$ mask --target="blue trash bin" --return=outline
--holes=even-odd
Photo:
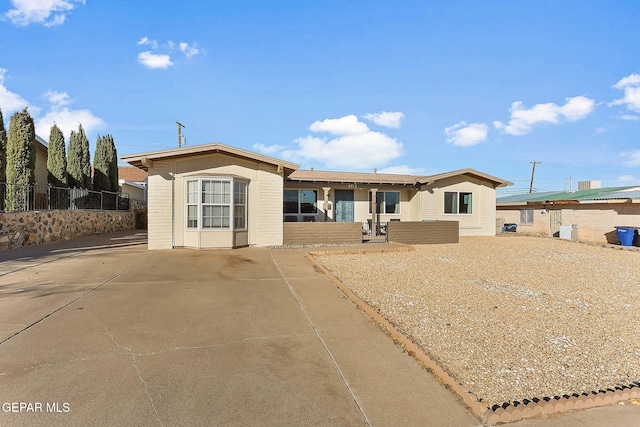
[[[633,246],[636,237],[638,233],[637,227],[628,227],[616,226],[618,244],[620,244],[623,246]]]

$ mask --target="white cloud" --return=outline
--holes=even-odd
[[[418,168],[407,166],[409,165],[396,165],[398,166],[393,166],[381,169],[378,170],[378,173],[389,174],[415,175],[421,176],[426,174],[426,170],[423,168],[418,167]]]
[[[7,70],[3,68],[0,68],[0,109],[2,112],[4,117],[8,117],[8,113],[22,109],[30,105],[22,96],[21,96],[8,90],[4,85],[5,74]]]
[[[631,121],[640,121],[640,116],[625,114],[620,117],[621,119]]]
[[[150,46],[154,49],[157,49],[158,45],[157,41],[154,38],[153,40],[148,38],[147,36],[143,36],[137,43],[137,45],[142,46],[146,45]]]
[[[565,105],[559,106],[554,103],[537,104],[530,108],[526,108],[520,100],[512,103],[510,110],[510,121],[506,125],[499,121],[494,121],[493,124],[496,129],[511,135],[524,135],[530,133],[535,125],[542,123],[558,124],[562,118],[568,121],[575,121],[583,119],[595,109],[595,101],[583,96],[575,96],[577,97],[567,98]]]
[[[620,153],[619,157],[621,158],[624,166],[631,167],[640,167],[640,149],[635,149],[637,150],[632,150]]]
[[[197,45],[191,45],[191,47],[188,43],[184,42],[180,42],[179,45],[180,50],[184,53],[186,57],[191,57],[197,55],[199,52]]]
[[[633,183],[640,183],[640,179],[637,178],[631,175],[622,175],[617,178],[617,181],[626,185],[629,184],[633,185]]]
[[[614,88],[619,89],[624,91],[624,97],[613,101],[608,106],[619,105],[626,105],[627,109],[636,112],[640,112],[640,74],[632,74],[623,78],[614,85]]]
[[[90,110],[86,109],[73,110],[68,107],[72,102],[69,96],[66,92],[48,91],[42,96],[51,104],[49,110],[43,117],[35,118],[36,134],[48,141],[51,126],[55,123],[63,132],[66,138],[69,138],[71,130],[77,130],[80,123],[88,134],[102,128],[106,125],[103,119],[94,115]]]
[[[322,163],[325,168],[333,170],[367,170],[384,165],[401,156],[403,152],[403,145],[395,139],[383,133],[372,131],[353,114],[336,119],[327,119],[315,122],[308,128],[313,132],[329,133],[334,136],[329,138],[310,135],[295,139],[296,148],[282,151],[282,156],[298,163]]]
[[[64,107],[65,108],[51,110],[44,117],[35,120],[36,134],[48,141],[51,126],[55,123],[62,131],[68,140],[71,130],[77,130],[80,123],[87,134],[103,128],[106,124],[103,119],[96,116],[90,111],[86,109],[78,110],[74,110]]]
[[[445,128],[445,133],[447,136],[447,142],[459,146],[466,147],[475,145],[486,140],[488,133],[488,126],[483,123],[477,123],[467,124],[464,120],[455,125]]]
[[[21,26],[26,26],[34,23],[43,25],[47,27],[51,27],[63,24],[66,19],[66,14],[70,12],[79,4],[85,5],[85,0],[10,0],[14,8],[9,10],[5,15],[13,24]]]
[[[279,145],[276,144],[268,146],[264,144],[260,143],[256,143],[252,145],[253,149],[264,154],[271,155],[273,155],[285,149],[287,147]]]
[[[155,69],[159,68],[161,69],[165,69],[172,65],[173,65],[169,55],[163,54],[156,54],[149,51],[145,51],[138,54],[138,60],[140,63],[148,68]]]
[[[404,115],[402,112],[382,112],[380,113],[373,113],[365,114],[362,118],[372,121],[376,124],[381,126],[393,128],[399,128]]]
[[[355,135],[364,134],[370,131],[366,124],[359,121],[355,115],[348,115],[337,119],[326,119],[322,121],[317,121],[311,124],[309,128],[312,132],[324,132],[336,135]]]
[[[44,98],[49,102],[55,106],[62,107],[70,104],[71,103],[69,95],[66,92],[48,91],[44,94]]]

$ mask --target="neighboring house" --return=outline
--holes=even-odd
[[[631,226],[640,227],[640,186],[626,186],[624,187],[593,188],[570,192],[550,192],[515,195],[498,198],[496,204],[497,216],[506,222],[518,224],[517,231],[527,233],[558,237],[561,226],[576,225],[578,229],[578,240],[587,242],[604,243],[617,243],[615,226]]]
[[[40,137],[36,135],[36,160],[34,172],[35,178],[35,183],[44,185],[48,184],[48,171],[47,167],[48,149],[48,145],[46,141]]]
[[[133,167],[118,167],[119,189],[120,192],[128,194],[129,199],[136,200],[146,203],[147,197],[147,180],[148,176],[147,172],[141,169]]]
[[[168,249],[176,247],[193,247],[200,248],[283,245],[283,222],[358,222],[366,226],[367,221],[424,221],[451,220],[459,222],[460,235],[495,235],[495,189],[512,183],[475,170],[467,169],[429,176],[299,170],[297,164],[217,143],[121,156],[122,160],[148,172],[148,228],[150,249]],[[374,198],[377,202],[376,206],[369,202]]]

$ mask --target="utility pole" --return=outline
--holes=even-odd
[[[530,184],[529,193],[532,193],[533,188],[534,176],[535,172],[535,168],[537,164],[542,164],[542,162],[538,162],[534,161],[529,163],[533,165],[532,170],[532,172]]]
[[[178,147],[181,147],[182,145],[182,140],[181,129],[185,127],[183,124],[178,121],[176,121],[176,122],[178,129]]]

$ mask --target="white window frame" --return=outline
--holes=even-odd
[[[444,215],[473,215],[475,211],[474,206],[474,201],[475,199],[474,192],[470,191],[443,191],[443,211]],[[460,198],[461,194],[467,194],[471,196],[471,204],[470,202],[471,211],[470,213],[464,212],[460,212]],[[455,198],[455,202],[456,212],[446,212],[446,198],[448,193],[456,194]]]
[[[383,212],[377,211],[376,213],[387,215],[401,215],[401,191],[376,191],[376,202],[378,206],[378,195],[383,193],[383,199],[381,204]],[[393,213],[386,213],[386,193],[398,193],[398,211]],[[368,196],[368,213],[372,215],[372,205],[371,201],[372,197],[372,193],[373,192],[369,191]]]
[[[187,231],[226,231],[243,230],[247,229],[248,216],[247,213],[248,182],[244,180],[231,177],[190,177],[185,180],[185,227]],[[222,225],[205,227],[204,225],[205,221],[204,216],[205,207],[209,207],[213,210],[217,207],[223,211],[228,207],[228,214],[221,217],[211,217],[214,218],[222,219]],[[229,192],[222,191],[218,193],[206,193],[202,183],[210,183],[215,187],[217,183],[221,183],[224,190],[224,184],[229,184]],[[244,227],[236,227],[236,210],[240,208],[244,210]],[[236,194],[236,184],[242,184],[244,187],[243,200],[238,200],[243,203],[236,203],[237,199]],[[196,207],[195,226],[189,224],[193,221],[193,216],[189,215],[190,207]],[[190,183],[195,183],[195,192],[193,187]]]

